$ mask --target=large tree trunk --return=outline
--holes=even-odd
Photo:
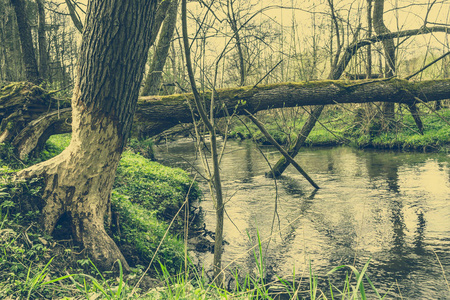
[[[53,99],[46,91],[41,88],[30,83],[23,82],[7,85],[0,90],[0,143],[9,143],[15,145],[15,139],[23,130],[23,129],[49,111],[57,110],[58,106],[58,100]],[[68,106],[62,102],[61,109]]]
[[[72,220],[73,234],[77,240],[83,244],[87,252],[101,268],[108,268],[119,258],[126,267],[126,261],[116,245],[106,232],[104,226],[110,204],[110,196],[117,166],[130,131],[138,96],[139,88],[148,51],[155,10],[157,1],[137,0],[131,1],[103,0],[89,2],[86,22],[80,54],[78,74],[72,100],[72,139],[70,145],[61,154],[50,160],[21,171],[18,176],[24,179],[42,175],[46,184],[44,196],[46,203],[42,213],[43,219],[42,224],[46,232],[51,233],[62,214],[67,213]]]
[[[25,66],[26,77],[28,81],[39,84],[41,80],[39,76],[38,68],[36,60],[35,51],[33,44],[30,25],[26,16],[25,4],[23,0],[11,0],[11,4],[13,5],[17,20],[22,51],[22,55]]]
[[[450,80],[446,79],[417,82],[410,82],[406,80],[396,79],[384,80],[375,80],[349,81],[331,80],[291,83],[279,83],[254,87],[250,86],[217,90],[217,98],[223,105],[220,110],[215,111],[215,117],[223,117],[227,115],[224,110],[238,114],[245,114],[244,108],[253,113],[262,110],[277,108],[303,106],[332,105],[338,103],[361,103],[382,102],[410,104],[416,102],[415,96],[426,102],[434,101],[448,98],[450,94]],[[189,106],[186,100],[193,101],[192,94],[140,97],[135,117],[136,122],[143,123],[147,128],[145,133],[150,137],[181,123],[191,123],[192,119]],[[207,91],[202,97],[209,99],[212,95]],[[194,108],[194,116],[199,114]]]

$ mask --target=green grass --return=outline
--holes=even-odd
[[[168,226],[165,222],[157,218],[155,211],[147,210],[140,205],[132,203],[128,197],[113,191],[112,198],[112,209],[115,219],[111,228],[113,239],[119,247],[127,260],[130,264],[146,266],[150,263],[153,257],[156,252],[156,256],[155,262],[159,261],[168,267],[173,274],[182,268],[184,260],[184,246],[182,241],[169,234],[164,240],[157,253],[156,250],[163,239]],[[154,264],[153,269],[158,264]]]
[[[187,196],[191,202],[199,198],[201,193],[197,183],[190,178],[185,171],[178,168],[172,168],[164,166],[156,162],[150,161],[138,154],[127,151],[122,156],[116,175],[114,186],[114,190],[119,194],[126,195],[132,203],[138,204],[147,210],[154,211],[159,218],[170,222]],[[182,226],[181,219],[177,219],[176,228]]]
[[[411,129],[415,129],[415,124],[411,114],[406,114],[403,119],[401,124],[402,128],[399,130],[381,134],[373,138],[372,143],[374,147],[381,148],[396,148],[408,150],[438,150],[443,146],[450,143],[450,116],[450,109],[445,109],[438,112],[441,117],[433,113],[428,114],[422,118],[424,125],[424,134],[420,135]],[[443,117],[448,123],[442,120]]]
[[[49,257],[44,254],[47,250],[42,250],[41,254],[34,253],[30,256],[31,249],[24,249],[24,241],[21,234],[13,231],[5,231],[3,218],[0,229],[4,237],[0,241],[0,271],[0,299],[7,299],[189,299],[273,299],[278,295],[282,294],[291,299],[364,299],[383,299],[368,276],[369,262],[359,270],[353,266],[339,266],[332,269],[326,275],[330,281],[328,286],[319,287],[318,277],[310,267],[305,278],[296,274],[294,269],[293,275],[286,279],[279,278],[272,282],[267,282],[264,278],[264,261],[261,244],[259,240],[255,246],[254,255],[255,263],[258,268],[258,274],[241,276],[238,271],[234,272],[234,283],[229,290],[213,285],[203,271],[199,270],[188,261],[188,268],[183,272],[173,272],[163,263],[158,264],[159,275],[155,275],[160,282],[158,287],[148,288],[140,282],[143,274],[141,270],[135,269],[132,274],[124,275],[119,261],[116,265],[117,273],[107,274],[100,272],[92,262],[87,260],[85,269],[63,269],[60,263],[54,263],[58,257]],[[343,282],[332,284],[333,276],[340,272],[344,272],[345,278]]]
[[[44,161],[49,159],[55,156],[60,153],[69,145],[70,141],[71,134],[69,132],[68,134],[64,134],[56,135],[51,136],[49,140],[46,144],[44,150],[39,153],[38,158],[39,161]]]

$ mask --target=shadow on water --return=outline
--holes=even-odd
[[[319,183],[321,189],[315,192],[294,168],[289,167],[277,183],[277,194],[273,179],[264,178],[264,174],[268,169],[267,163],[253,144],[247,141],[241,142],[231,141],[228,145],[221,166],[224,190],[226,194],[226,209],[229,219],[225,220],[225,238],[229,244],[225,246],[223,266],[232,262],[232,268],[239,269],[242,274],[251,273],[258,274],[253,248],[260,235],[264,256],[265,278],[270,281],[279,276],[291,280],[294,267],[298,278],[303,277],[304,290],[309,289],[308,275],[310,264],[319,281],[319,287],[323,290],[329,290],[329,281],[341,288],[346,275],[344,271],[335,273],[330,278],[325,274],[336,266],[347,264],[360,269],[371,258],[368,274],[380,293],[388,293],[394,298],[402,296],[406,299],[448,299],[448,291],[442,269],[450,278],[450,157],[445,154],[434,154],[364,151],[343,147],[325,149],[315,148],[304,149],[295,160]],[[170,165],[186,168],[188,160],[200,170],[201,162],[197,161],[191,141],[177,141],[157,153],[157,157]],[[215,223],[212,203],[205,192],[205,200],[201,205],[206,213],[205,220],[208,228],[213,229]],[[212,254],[193,253],[207,270],[212,267]],[[272,165],[280,155],[269,146],[262,150]]]

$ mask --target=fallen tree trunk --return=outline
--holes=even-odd
[[[245,109],[253,113],[263,110],[288,107],[342,104],[353,103],[386,102],[411,104],[416,102],[415,97],[419,98],[426,102],[450,98],[450,79],[414,82],[398,79],[382,80],[369,80],[353,81],[331,80],[263,85],[256,87],[241,87],[217,90],[218,101],[222,104],[220,109],[216,111],[216,117],[225,117],[225,109],[230,114],[245,114]],[[192,101],[192,94],[184,94],[159,97],[140,97],[135,117],[136,122],[148,123],[147,135],[152,136],[179,123],[187,123],[192,121],[190,110],[186,101]],[[209,95],[205,95],[204,99],[210,99]]]
[[[414,104],[418,98],[425,102],[436,101],[450,98],[450,79],[434,80],[415,82],[399,79],[377,80],[345,81],[341,80],[330,80],[263,85],[255,87],[240,87],[217,90],[217,99],[220,109],[216,109],[216,117],[226,116],[226,110],[230,114],[245,114],[245,109],[253,113],[263,110],[275,108],[353,103],[385,102],[396,103]],[[70,110],[60,110],[59,117],[53,116],[49,122],[50,114],[46,118],[42,116],[57,111],[56,100],[44,90],[30,84],[15,83],[0,90],[0,142],[8,142],[23,150],[18,155],[23,158],[30,153],[30,147],[19,146],[25,142],[33,144],[21,137],[19,144],[18,136],[24,136],[23,130],[41,132],[49,132],[40,127],[48,127],[53,126],[53,134],[66,132],[70,129],[67,125],[71,116]],[[135,116],[135,121],[140,127],[145,136],[150,137],[160,133],[178,124],[192,122],[192,117],[188,101],[192,103],[193,99],[193,94],[182,94],[178,95],[140,97]],[[211,99],[208,91],[204,98]],[[15,126],[10,120],[17,120]],[[29,135],[33,139],[38,138],[34,135]],[[198,115],[194,107],[194,116]],[[42,121],[31,122],[42,118]]]

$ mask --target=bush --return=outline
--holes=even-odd
[[[5,166],[0,167],[0,217],[6,217],[18,225],[27,226],[31,223],[37,223],[40,221],[41,211],[44,205],[42,200],[43,182],[40,178],[34,178],[28,181],[20,180],[11,180],[11,174],[14,174],[13,170]]]

